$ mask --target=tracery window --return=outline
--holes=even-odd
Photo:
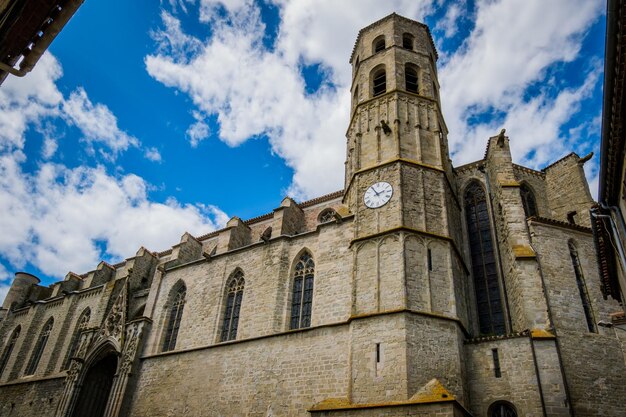
[[[405,78],[406,90],[409,92],[418,93],[418,73],[414,66],[407,64],[405,67]]]
[[[577,285],[583,308],[588,329],[591,332],[596,332],[596,327],[592,308],[580,262],[578,252],[574,242],[570,241],[568,244],[571,258],[575,274]]]
[[[407,33],[403,34],[402,42],[403,48],[410,50],[414,49],[413,48],[413,44],[414,38],[411,34],[410,34]]]
[[[14,330],[2,355],[0,358],[0,378],[7,364],[21,331],[21,326],[17,325],[19,326]]]
[[[171,306],[170,304],[166,330],[163,341],[162,352],[174,350],[176,345],[178,332],[180,327],[183,312],[186,299],[186,286],[181,282],[178,288],[171,298]]]
[[[224,317],[221,335],[221,341],[236,340],[239,316],[245,283],[243,272],[238,270],[229,281]]]
[[[74,357],[77,351],[79,344],[81,332],[88,328],[90,317],[90,309],[86,308],[80,315],[71,340],[70,343],[68,352],[63,365],[63,369],[68,369],[70,365],[72,357]]]
[[[373,53],[377,53],[384,50],[386,46],[385,44],[385,40],[384,36],[381,35],[381,36],[375,39],[373,43]]]
[[[532,191],[526,184],[522,184],[520,188],[520,192],[522,200],[525,215],[528,219],[528,217],[537,216],[537,212],[536,201],[534,195]]]
[[[45,348],[53,327],[53,318],[50,318],[46,323],[38,339],[32,354],[25,371],[25,375],[33,375],[37,368]]]
[[[517,413],[515,409],[512,405],[507,402],[502,401],[498,401],[489,407],[489,417],[517,417]]]
[[[327,223],[332,221],[335,220],[336,211],[331,208],[327,209],[323,210],[320,214],[318,219],[320,224],[321,223]]]
[[[386,93],[386,74],[385,69],[381,69],[373,73],[372,82],[373,96],[375,97],[382,94]]]
[[[487,202],[484,188],[475,180],[466,189],[464,201],[472,265],[472,273],[474,280],[480,334],[505,334],[505,328],[502,302],[493,245],[491,225],[487,209]]]
[[[314,271],[315,265],[310,253],[304,252],[300,257],[296,265],[294,275],[290,328],[293,329],[305,328],[311,326],[311,318],[314,280]]]

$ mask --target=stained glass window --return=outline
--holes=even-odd
[[[311,326],[311,318],[314,278],[314,261],[309,253],[306,252],[301,255],[295,268],[293,287],[292,300],[291,319],[290,328],[293,329],[305,328]]]
[[[186,287],[182,282],[180,286],[173,295],[169,310],[167,326],[163,344],[163,351],[170,351],[175,349],[177,337],[181,322],[186,298]]]
[[[229,282],[224,318],[221,335],[221,341],[227,341],[236,339],[238,327],[238,323],[240,312],[245,282],[243,273],[241,271],[237,271]]]
[[[472,271],[476,296],[478,319],[481,334],[504,334],[506,330],[504,321],[504,317],[492,237],[491,225],[488,212],[485,192],[482,186],[477,182],[473,182],[468,187],[465,193],[465,209],[472,265]]]

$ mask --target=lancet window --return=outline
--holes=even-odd
[[[491,225],[488,212],[486,195],[483,187],[475,180],[466,189],[464,200],[467,225],[472,265],[472,272],[476,297],[479,328],[481,334],[504,334],[506,330],[498,276],[493,243]]]
[[[186,286],[181,282],[171,298],[167,320],[167,325],[164,337],[162,349],[164,351],[170,351],[175,349],[177,340],[177,336],[179,331],[186,299]]]
[[[54,321],[51,317],[45,324],[39,337],[25,371],[25,375],[33,375],[35,372],[38,366],[43,353],[52,330]]]
[[[315,265],[311,256],[308,252],[304,252],[300,257],[295,267],[294,276],[292,297],[291,316],[290,329],[296,329],[310,327],[311,323],[312,302],[314,282],[314,271]]]
[[[81,314],[78,320],[72,337],[67,355],[63,365],[63,369],[68,369],[70,365],[71,360],[77,352],[80,340],[80,336],[83,331],[88,328],[90,317],[90,309],[86,308]]]
[[[17,341],[19,337],[21,330],[21,326],[18,326],[13,332],[0,358],[0,378],[8,362]]]
[[[238,327],[238,323],[245,284],[244,276],[242,272],[238,270],[231,278],[227,287],[227,294],[226,303],[221,335],[221,341],[227,341],[236,339]]]
[[[527,218],[533,216],[537,216],[537,210],[536,201],[534,195],[532,191],[526,184],[522,184],[520,188],[520,192],[522,200],[524,211]]]

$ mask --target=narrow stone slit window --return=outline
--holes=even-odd
[[[376,362],[377,364],[380,363],[381,359],[380,350],[380,343],[376,343]]]
[[[373,83],[373,95],[374,97],[385,93],[386,91],[386,74],[385,70],[380,70],[374,74]]]
[[[576,219],[577,211],[571,211],[567,213],[567,218],[569,223],[572,224],[576,224]]]
[[[493,350],[492,348],[492,354],[494,366],[494,374],[496,378],[500,378],[501,376],[501,371],[499,357],[498,349],[494,348]]]
[[[409,92],[418,93],[418,74],[415,68],[407,65],[405,68],[405,72],[406,90]]]
[[[431,271],[433,270],[432,257],[432,251],[433,250],[429,249],[427,251],[427,260],[428,270]]]

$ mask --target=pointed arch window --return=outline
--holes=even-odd
[[[327,208],[320,213],[318,219],[319,223],[326,223],[334,221],[336,218],[336,212],[335,210],[331,208]]]
[[[178,289],[173,293],[171,300],[171,304],[169,308],[168,320],[163,342],[162,350],[163,352],[174,350],[176,345],[178,332],[180,327],[183,312],[186,299],[186,286],[181,282]]]
[[[577,249],[575,243],[571,241],[568,244],[571,258],[575,274],[576,281],[584,312],[587,325],[589,332],[596,332],[596,327],[592,307],[588,293]]]
[[[487,209],[487,203],[484,188],[475,180],[467,187],[464,198],[464,202],[472,265],[472,272],[476,297],[479,326],[481,334],[505,334],[505,327],[503,309],[494,251],[491,226]]]
[[[373,73],[372,82],[372,87],[373,97],[375,97],[384,94],[386,91],[386,72],[384,68],[378,70]]]
[[[230,280],[228,285],[225,311],[221,335],[221,341],[227,341],[236,339],[238,327],[238,322],[239,318],[245,283],[243,272],[237,270]]]
[[[407,64],[405,67],[405,87],[408,92],[418,93],[418,74],[417,70],[414,66]]]
[[[510,403],[503,401],[498,401],[494,403],[489,407],[489,417],[517,417],[517,413],[514,407]]]
[[[69,369],[72,357],[74,357],[77,352],[80,340],[80,336],[82,332],[88,328],[91,313],[89,308],[86,308],[80,315],[75,328],[70,344],[68,352],[63,365],[63,369]]]
[[[39,337],[25,371],[25,375],[33,375],[37,368],[48,341],[50,335],[52,331],[54,321],[51,317],[45,324]]]
[[[525,215],[527,218],[530,217],[537,216],[537,210],[536,201],[534,195],[532,191],[526,184],[522,184],[520,188],[520,192]]]
[[[382,51],[386,48],[385,39],[383,35],[381,35],[374,40],[373,45],[373,52],[374,54]]]
[[[305,252],[300,257],[295,268],[292,297],[291,316],[290,329],[296,329],[310,327],[311,323],[311,319],[314,277],[314,261],[309,253]]]
[[[14,330],[2,355],[0,358],[0,378],[8,362],[17,341],[20,335],[21,330],[21,326],[18,325],[16,329]]]

